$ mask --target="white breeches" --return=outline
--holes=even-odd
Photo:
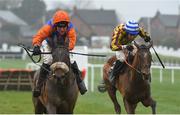
[[[43,54],[43,63],[50,65],[52,64],[52,54]],[[51,48],[48,44],[46,40],[45,39],[42,43],[41,49],[42,47],[42,52],[51,52]]]
[[[126,58],[124,53],[123,50],[119,50],[121,51],[116,51],[116,56],[117,60],[120,60],[121,62],[125,62],[124,61]]]
[[[120,51],[116,51],[116,58],[122,62],[124,62],[126,59],[126,57],[123,51],[124,50],[118,50]],[[132,55],[135,55],[137,51],[137,49],[135,45],[131,45],[133,46],[133,50],[132,53],[131,51]]]
[[[52,54],[44,54],[42,55],[43,57],[43,63],[50,65],[52,64],[52,59],[53,61]],[[44,52],[51,52],[52,48],[51,48],[46,40],[45,39],[42,43],[41,49],[42,47],[41,51]],[[73,59],[73,55],[70,55],[71,64],[72,62],[73,64],[75,60]]]

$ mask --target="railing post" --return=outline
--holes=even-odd
[[[94,92],[94,66],[92,64],[91,69],[91,91]]]
[[[171,72],[171,83],[174,84],[174,69],[172,69]]]
[[[103,80],[103,67],[100,67],[101,73],[101,77]]]

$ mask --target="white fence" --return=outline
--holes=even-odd
[[[100,75],[102,79],[103,73],[103,65],[101,64],[88,64],[88,67],[92,69],[89,69],[89,71],[91,76],[88,77],[91,77],[89,83],[91,83],[87,86],[90,86],[90,91],[93,92],[94,92],[95,86],[94,82],[95,80],[95,69],[98,68],[100,69]],[[171,70],[171,77],[170,75],[171,79],[171,83],[174,84],[175,83],[174,76],[174,70],[180,70],[180,67],[176,67],[166,66],[165,70]],[[161,84],[163,81],[163,70],[162,66],[152,66],[151,68],[151,73],[154,71],[152,69],[159,69],[159,80]]]
[[[178,67],[166,66],[165,69],[167,70],[171,70],[171,82],[173,85],[175,81],[174,80],[174,70],[180,70],[180,67]],[[159,69],[160,74],[159,75],[159,79],[161,84],[163,81],[163,68],[160,66],[152,66],[151,72],[152,74],[152,69]],[[153,76],[152,75],[152,77],[153,77]]]
[[[100,77],[99,79],[101,80],[103,76],[103,64],[88,64],[88,68],[89,68],[86,74],[85,80],[86,86],[88,86],[87,88],[92,92],[94,92],[95,86],[95,76],[96,78],[95,71],[96,69],[100,69],[100,71],[98,71],[99,75],[98,77]],[[171,72],[171,77],[170,75],[171,81],[171,83],[174,84],[175,82],[175,72],[173,71],[178,70],[180,70],[180,67],[178,67],[166,66],[165,70],[170,70]],[[155,69],[157,70],[158,68],[159,74],[159,80],[161,84],[163,81],[163,72],[164,68],[163,70],[162,66],[152,66],[151,69],[151,73],[152,77],[151,75],[152,79],[154,77],[152,73],[154,68]],[[33,63],[28,63],[26,67],[26,68],[30,69],[34,68],[32,69],[37,69],[40,67],[38,66]],[[89,75],[91,76],[88,76],[88,72],[89,70]]]

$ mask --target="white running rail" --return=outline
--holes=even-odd
[[[90,82],[89,80],[90,86],[90,91],[93,92],[94,92],[94,88],[95,84],[94,86],[95,77],[94,79],[95,75],[95,69],[98,68],[100,69],[100,75],[102,79],[103,73],[103,64],[88,64],[89,70],[91,76],[88,77],[91,77]],[[173,85],[175,81],[174,78],[174,70],[180,70],[180,67],[178,67],[166,66],[165,70],[171,70],[171,82]],[[164,82],[163,81],[163,68],[160,66],[151,66],[151,72],[151,74],[153,70],[152,69],[159,69],[159,74],[160,72],[159,77],[160,83]],[[89,86],[88,84],[87,86]],[[153,75],[152,76],[153,78]]]

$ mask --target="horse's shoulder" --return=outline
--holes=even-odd
[[[110,66],[107,62],[105,65],[104,63],[103,70],[105,72],[109,72],[109,70],[111,66],[111,64]]]
[[[115,55],[113,56],[111,56],[107,61],[108,64],[112,66],[113,64],[117,59]]]

